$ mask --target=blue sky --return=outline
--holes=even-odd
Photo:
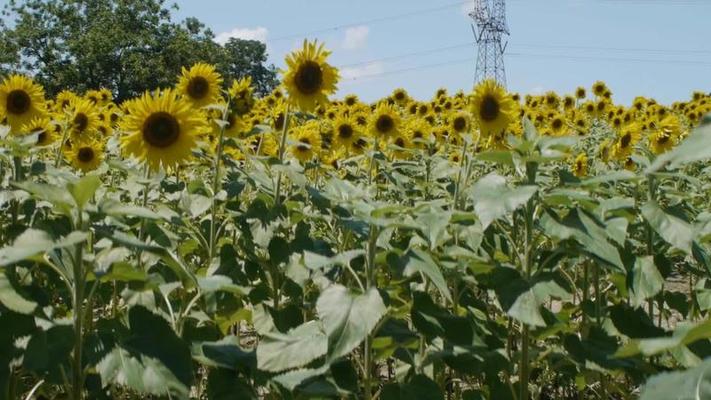
[[[609,83],[617,102],[628,103],[637,95],[652,96],[665,103],[687,98],[694,89],[711,90],[711,0],[507,0],[508,22],[511,32],[505,60],[509,89],[523,93],[537,93],[549,90],[569,92],[579,85],[589,86],[599,78]],[[339,86],[339,95],[355,93],[365,100],[371,101],[388,94],[397,87],[404,87],[414,96],[421,99],[429,98],[438,87],[469,90],[473,85],[476,51],[467,10],[471,2],[452,0],[177,0],[180,10],[175,14],[178,20],[193,15],[205,23],[222,39],[232,35],[266,41],[271,62],[282,67],[285,54],[299,46],[303,38],[317,38],[333,51],[329,61],[340,68],[343,78]]]

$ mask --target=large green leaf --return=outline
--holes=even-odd
[[[655,201],[649,201],[642,207],[641,212],[645,219],[656,232],[661,237],[668,243],[690,255],[692,252],[692,247],[694,236],[693,230],[690,224],[677,217],[671,215],[664,212]]]
[[[37,303],[26,299],[19,294],[17,292],[8,278],[3,271],[0,271],[0,303],[9,309],[20,314],[32,314],[37,307]]]
[[[127,387],[139,393],[166,396],[179,399],[189,399],[189,387],[182,382],[159,360],[139,354],[133,354],[121,347],[117,347],[101,360],[96,367],[104,386],[111,384]]]
[[[87,233],[76,231],[56,241],[52,240],[48,233],[40,230],[28,229],[17,238],[12,245],[0,249],[0,268],[46,252],[55,249],[67,247],[84,242],[88,236]]]
[[[630,299],[632,307],[638,307],[644,303],[646,299],[653,297],[661,291],[664,283],[664,279],[655,265],[653,256],[637,257],[632,273],[633,277],[632,282],[632,295]]]
[[[660,374],[650,378],[644,386],[641,392],[640,400],[700,400],[711,399],[711,359],[708,359],[695,368],[681,372],[669,372]]]
[[[303,366],[320,357],[324,356],[328,350],[328,338],[320,321],[310,321],[284,334],[276,332],[266,333],[257,347],[257,367],[263,371],[278,372]]]
[[[431,280],[434,285],[446,299],[451,301],[452,297],[443,274],[442,273],[439,266],[431,256],[430,254],[419,249],[411,249],[405,256],[405,267],[403,274],[408,277],[418,273],[421,273]]]
[[[644,171],[648,174],[653,173],[667,167],[671,169],[675,169],[692,162],[711,159],[711,124],[706,124],[696,129],[685,139],[680,144],[670,151],[660,156]]]
[[[176,334],[166,320],[150,311],[142,306],[135,306],[130,309],[128,317],[130,329],[128,337],[96,365],[104,385],[111,383],[128,387],[140,393],[175,396],[181,398],[187,398],[189,388],[193,381],[192,360],[189,346]]]
[[[96,175],[89,174],[79,179],[78,181],[68,182],[67,187],[79,208],[83,208],[88,201],[93,197],[96,191],[101,184],[100,178]]]
[[[372,288],[362,295],[356,295],[343,286],[339,285],[333,285],[320,294],[316,304],[317,313],[322,322],[326,333],[329,337],[329,359],[334,360],[348,354],[356,347],[370,334],[387,310],[377,289]]]
[[[663,336],[631,340],[618,350],[616,355],[620,357],[627,357],[639,354],[647,356],[652,356],[667,351],[671,351],[681,346],[689,345],[700,340],[706,340],[711,339],[711,319],[697,324],[683,323],[676,327],[672,336]]]
[[[515,188],[508,188],[505,177],[495,174],[489,174],[478,181],[471,189],[471,199],[474,205],[475,212],[479,218],[484,229],[490,225],[495,220],[504,217],[525,204],[538,190],[538,186],[523,186]]]

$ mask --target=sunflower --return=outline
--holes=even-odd
[[[73,137],[78,138],[86,138],[94,133],[100,123],[99,118],[99,114],[94,104],[88,99],[77,98],[69,107],[69,115],[68,126]]]
[[[85,140],[77,140],[73,142],[71,147],[64,152],[73,167],[84,172],[88,172],[96,169],[101,163],[104,157],[104,143],[90,138]]]
[[[357,95],[351,94],[345,97],[343,101],[344,104],[349,107],[353,107],[359,103],[359,99]]]
[[[74,92],[67,90],[63,90],[56,96],[55,101],[55,109],[57,112],[61,112],[67,109],[78,97]]]
[[[290,134],[291,137],[294,143],[291,148],[293,156],[302,162],[306,162],[311,160],[320,153],[322,141],[319,129],[318,122],[312,120],[304,125],[294,128]]]
[[[184,66],[176,88],[194,107],[198,108],[217,103],[220,98],[220,88],[223,81],[220,75],[216,71],[214,66],[204,63],[197,63],[188,70]]]
[[[503,132],[511,122],[515,114],[515,104],[503,87],[493,80],[486,80],[478,85],[475,89],[471,102],[472,113],[477,120],[482,133],[486,136],[497,135]]]
[[[398,88],[393,91],[392,97],[395,101],[397,104],[402,106],[406,104],[409,100],[409,96],[406,90],[402,88]]]
[[[592,87],[592,91],[594,95],[600,97],[604,97],[605,93],[609,91],[606,84],[602,81],[598,81],[594,83]]]
[[[556,114],[550,119],[549,127],[552,136],[563,136],[568,133],[568,129],[567,122],[564,116],[558,113],[554,113]]]
[[[649,138],[649,146],[651,151],[655,154],[661,154],[671,149],[676,143],[681,135],[681,126],[679,120],[676,116],[671,115],[660,122],[658,130],[653,133]]]
[[[377,106],[370,119],[369,128],[370,132],[373,137],[388,137],[395,136],[400,129],[401,120],[399,115],[395,110],[393,106],[385,102],[381,102]]]
[[[586,98],[587,92],[586,94],[586,89],[583,87],[578,87],[575,92],[575,97],[578,99],[582,99]]]
[[[405,125],[405,128],[413,146],[417,148],[424,148],[430,140],[432,133],[432,128],[430,124],[421,119],[417,118],[410,118]]]
[[[335,120],[333,124],[334,136],[334,142],[337,148],[343,147],[347,149],[362,136],[362,132],[360,127],[352,116],[344,115],[340,115]]]
[[[13,133],[19,133],[20,128],[35,118],[43,116],[46,111],[46,105],[43,88],[25,76],[19,75],[11,75],[4,79],[0,85],[0,116],[5,118]]]
[[[465,111],[460,111],[453,115],[450,119],[450,125],[452,130],[458,134],[462,134],[467,133],[470,129],[470,118],[471,118],[469,113]]]
[[[274,136],[270,133],[266,132],[250,136],[245,139],[246,143],[246,147],[250,150],[252,154],[256,155],[271,156],[276,156],[278,151],[278,144]]]
[[[37,117],[21,127],[21,132],[30,135],[37,135],[37,137],[35,145],[39,147],[46,146],[54,142],[55,138],[54,132],[54,128],[49,118],[43,117]]]
[[[161,165],[167,168],[171,168],[189,158],[196,145],[196,137],[208,130],[203,115],[191,108],[191,103],[184,98],[179,97],[176,91],[168,89],[151,94],[146,93],[133,104],[130,110],[130,114],[125,117],[122,124],[123,130],[128,134],[120,139],[123,151],[147,163],[153,170],[157,170]]]
[[[576,104],[576,98],[568,95],[563,98],[563,108],[566,110],[570,110],[574,108]]]
[[[572,166],[572,170],[573,174],[577,177],[585,177],[588,173],[588,158],[585,152],[581,152],[575,158]]]
[[[574,125],[577,132],[579,136],[582,136],[588,133],[589,127],[589,122],[587,118],[583,115],[577,115],[574,120]]]
[[[600,144],[598,149],[598,153],[600,158],[603,162],[608,162],[610,159],[611,153],[613,149],[613,145],[610,139],[604,139]]]
[[[331,53],[323,48],[323,44],[317,45],[316,41],[310,43],[305,40],[302,49],[288,55],[286,59],[288,69],[284,72],[283,83],[289,96],[289,101],[305,112],[313,111],[318,104],[326,104],[328,100],[327,96],[334,93],[339,76],[337,70],[325,61]]]
[[[392,150],[392,154],[394,158],[399,159],[403,159],[409,157],[410,153],[406,150],[412,148],[412,146],[410,138],[406,131],[402,130],[393,137],[391,142],[393,146]]]
[[[253,95],[252,80],[248,75],[247,77],[234,81],[228,92],[230,99],[230,107],[234,114],[238,116],[243,116],[251,111],[255,103]]]
[[[635,144],[641,139],[641,127],[636,123],[632,123],[622,128],[613,149],[614,157],[619,160],[623,160],[629,157]]]

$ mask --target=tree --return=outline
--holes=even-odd
[[[70,89],[78,92],[105,87],[112,90],[117,101],[138,95],[144,91],[173,85],[182,68],[201,61],[214,64],[224,73],[226,84],[230,84],[233,78],[251,74],[259,93],[269,92],[277,83],[275,67],[266,65],[266,48],[262,43],[232,39],[223,47],[215,42],[213,33],[194,17],[181,22],[174,22],[170,11],[178,6],[167,7],[165,0],[11,0],[3,10],[3,19],[0,23],[0,72],[19,71],[33,75],[45,88],[48,95],[53,95],[64,89]],[[13,20],[9,26],[4,20]]]

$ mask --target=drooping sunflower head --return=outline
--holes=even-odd
[[[577,177],[585,177],[588,173],[588,158],[585,152],[580,152],[575,158],[573,162],[572,169],[573,174]]]
[[[230,99],[230,106],[233,112],[238,116],[242,116],[250,112],[254,106],[255,101],[253,95],[252,80],[250,76],[234,81],[228,92]]]
[[[103,142],[91,139],[80,139],[72,141],[72,145],[69,149],[65,149],[65,155],[73,167],[84,172],[88,172],[97,169],[104,157],[104,146]]]
[[[308,112],[313,111],[318,104],[328,104],[328,96],[335,92],[339,77],[337,69],[326,62],[330,52],[324,49],[323,44],[318,45],[316,41],[311,43],[305,40],[302,49],[289,54],[286,59],[288,69],[283,72],[283,83],[288,95],[290,102],[303,111]]]
[[[223,82],[222,78],[213,65],[202,63],[197,63],[189,69],[183,67],[176,89],[196,108],[201,108],[218,102],[220,98],[220,88]]]
[[[196,146],[198,136],[209,131],[203,115],[192,108],[190,102],[173,90],[164,90],[153,93],[146,93],[131,105],[130,113],[122,121],[122,130],[127,134],[121,138],[121,149],[127,154],[147,163],[151,169],[156,170],[162,166],[166,168],[171,168],[190,158],[193,150]]]
[[[43,147],[53,143],[55,140],[54,127],[48,117],[36,117],[27,124],[22,126],[21,132],[28,135],[37,135],[35,146],[39,147]]]
[[[313,120],[303,125],[296,127],[290,131],[290,135],[293,142],[291,149],[292,154],[301,162],[304,163],[309,161],[318,156],[321,150],[322,141],[318,122]]]
[[[396,135],[400,129],[401,120],[399,115],[392,105],[385,102],[380,102],[371,116],[369,125],[370,125],[369,131],[373,137],[387,137]]]
[[[495,135],[502,133],[509,125],[515,116],[515,104],[503,87],[493,80],[487,80],[477,85],[475,89],[471,102],[472,114],[477,121],[481,131],[484,136]]]
[[[678,117],[674,115],[669,115],[659,123],[658,129],[653,134],[649,136],[649,149],[655,154],[660,154],[669,150],[675,146],[681,136],[682,130],[681,124]]]
[[[4,79],[0,85],[0,117],[5,118],[13,133],[19,133],[22,126],[29,123],[34,118],[43,116],[46,112],[46,102],[44,96],[44,91],[42,87],[23,75],[11,75]]]

